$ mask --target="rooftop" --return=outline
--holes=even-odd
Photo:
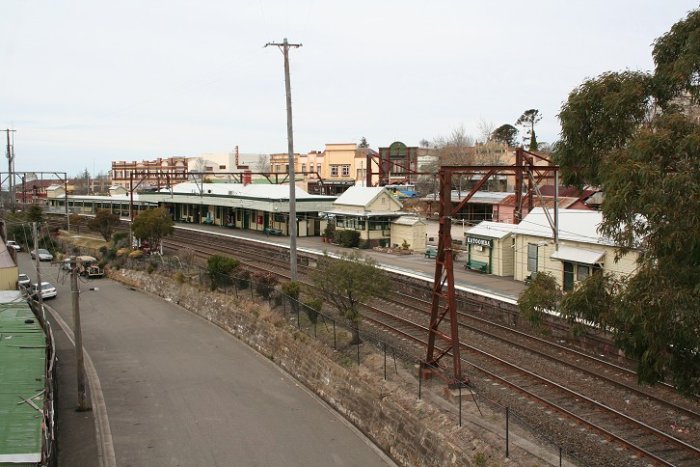
[[[603,220],[602,212],[589,210],[564,209],[558,211],[559,239],[594,244],[614,245],[612,241],[599,233],[598,229]],[[518,225],[514,226],[514,233],[522,235],[528,235],[548,238],[552,238],[553,234],[543,208],[538,207],[533,209]],[[553,211],[549,213],[553,218]]]
[[[46,339],[38,321],[26,302],[18,291],[3,291],[0,296],[0,464],[10,463],[37,464],[41,461],[43,416],[33,407],[44,408],[44,389],[46,358]]]
[[[485,237],[501,239],[511,234],[517,225],[512,224],[486,221],[482,221],[477,225],[468,230],[465,234]]]

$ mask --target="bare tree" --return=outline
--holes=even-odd
[[[270,160],[269,155],[265,154],[260,154],[256,163],[256,167],[255,168],[257,172],[267,173],[271,173]]]
[[[474,152],[474,140],[472,136],[467,134],[463,126],[460,126],[452,130],[451,134],[447,137],[437,137],[434,141],[435,150],[440,166],[445,165],[470,165],[475,163]],[[467,186],[468,181],[465,177],[457,176],[453,178],[453,184],[454,188],[461,192],[463,188]]]

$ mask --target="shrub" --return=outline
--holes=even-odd
[[[235,286],[239,289],[245,289],[249,287],[251,278],[251,272],[245,269],[239,269],[234,276],[234,282]]]
[[[323,302],[322,298],[313,298],[304,302],[304,308],[310,321],[313,323],[316,323],[318,319],[318,316],[322,308]]]
[[[128,247],[128,236],[129,236],[128,232],[117,232],[112,235],[112,243],[115,248],[126,247]]]
[[[273,293],[278,282],[277,277],[271,273],[263,272],[261,273],[255,274],[254,278],[255,286],[255,290],[258,294],[258,295],[267,300],[269,300]]]
[[[132,259],[140,259],[144,256],[144,252],[141,250],[132,250],[128,255],[129,258]]]
[[[358,231],[350,230],[336,230],[334,234],[334,242],[342,246],[348,248],[359,247],[360,234]]]
[[[233,282],[230,273],[240,266],[240,262],[233,258],[217,255],[215,255],[208,258],[207,265],[207,273],[210,280],[210,286],[211,290],[215,290],[219,287],[229,285]]]
[[[542,323],[546,311],[554,311],[558,309],[560,301],[562,297],[562,293],[557,284],[556,280],[551,274],[543,272],[538,272],[535,277],[529,285],[520,295],[518,301],[518,306],[521,313],[533,326],[539,327]]]

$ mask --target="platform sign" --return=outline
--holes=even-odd
[[[466,235],[466,244],[469,245],[477,245],[486,247],[491,248],[492,246],[493,241],[490,239],[475,237]]]

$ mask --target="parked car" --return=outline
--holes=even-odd
[[[41,282],[41,297],[44,299],[53,298],[57,296],[57,290],[53,285],[48,282]],[[37,289],[38,291],[38,283],[33,283],[32,286],[30,295],[35,299],[38,298]]]
[[[31,281],[28,275],[26,274],[21,273],[18,277],[18,285],[21,287],[26,287],[30,286],[31,282]]]
[[[39,259],[41,261],[51,261],[53,260],[53,256],[48,250],[44,249],[39,249],[37,250],[33,250],[30,252],[31,256],[32,259],[36,259],[37,255]]]
[[[11,248],[18,252],[21,251],[21,247],[16,241],[12,240],[8,240],[5,245],[9,248]]]

